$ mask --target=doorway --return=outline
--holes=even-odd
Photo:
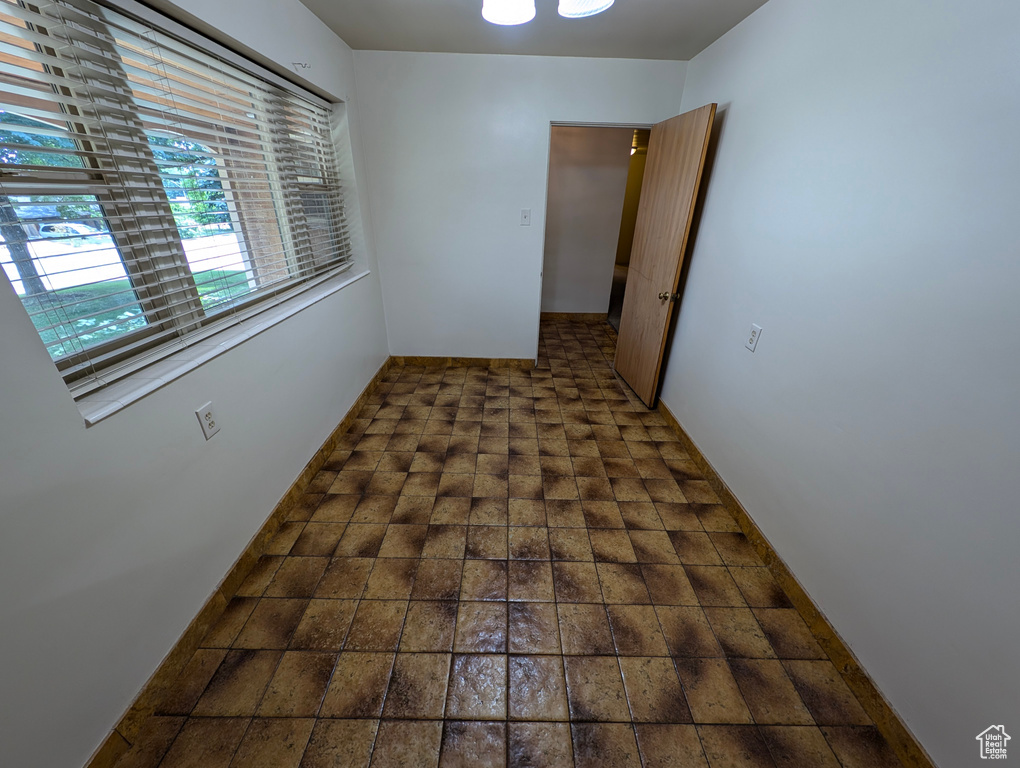
[[[607,320],[618,329],[650,129],[641,126],[553,125],[551,131],[546,224],[541,306],[542,315],[583,320]]]
[[[630,217],[624,218],[630,168],[643,134],[611,128],[552,126],[541,312],[543,318],[609,322],[610,306],[615,282],[617,304],[622,294],[617,331],[619,339],[613,369],[649,408],[655,406],[671,324],[680,299],[680,281],[700,185],[718,104],[712,103],[650,126],[645,158],[634,160],[635,172],[631,189],[633,228],[630,234]],[[624,158],[619,138],[628,139]],[[615,248],[610,242],[616,228]]]

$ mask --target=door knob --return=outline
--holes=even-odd
[[[669,292],[661,292],[657,295],[659,299],[665,301],[665,300],[676,301],[679,297],[679,293],[672,294]]]

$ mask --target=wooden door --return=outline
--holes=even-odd
[[[707,150],[717,104],[713,103],[658,124],[652,128],[626,287],[614,368],[648,407],[653,407],[656,401],[665,345]]]

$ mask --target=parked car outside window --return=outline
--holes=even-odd
[[[45,224],[40,226],[39,231],[41,236],[48,237],[56,237],[75,236],[84,237],[101,234],[99,230],[84,224],[76,222],[63,222],[61,223]]]

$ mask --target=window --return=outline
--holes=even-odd
[[[332,139],[332,108],[318,98],[241,68],[141,21],[87,0],[0,0],[0,263],[75,397],[83,396],[247,318],[349,267],[351,258],[337,158]]]

